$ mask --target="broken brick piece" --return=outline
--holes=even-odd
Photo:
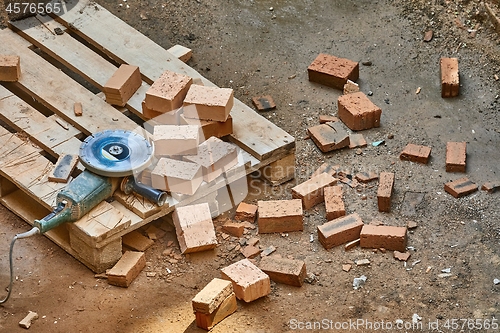
[[[500,189],[500,182],[488,182],[484,184],[483,184],[481,188],[483,190],[488,192],[489,193],[494,193]]]
[[[446,148],[446,172],[466,172],[466,142],[448,142]]]
[[[468,178],[464,177],[451,182],[446,183],[444,186],[444,190],[451,195],[456,198],[462,197],[470,194],[478,190],[478,185],[469,180]]]
[[[440,60],[441,86],[441,95],[443,98],[452,97],[458,96],[459,92],[459,77],[458,58],[450,58],[442,57]]]
[[[308,209],[324,201],[324,194],[323,190],[325,186],[336,185],[337,179],[325,173],[321,173],[320,175],[313,177],[306,181],[296,186],[291,189],[292,193],[292,198],[297,199],[301,199],[304,207],[304,209]]]
[[[262,259],[259,264],[259,268],[271,278],[274,282],[300,287],[303,285],[306,274],[306,266],[304,261],[291,259],[281,258],[274,256],[269,256]]]
[[[191,59],[192,55],[192,49],[188,48],[184,46],[178,44],[173,46],[167,50],[170,53],[178,59],[185,63],[186,63]]]
[[[195,163],[188,162],[165,158],[161,158],[151,173],[151,180],[153,188],[189,195],[193,195],[202,183],[203,179],[201,166]]]
[[[250,302],[259,298],[267,295],[271,293],[270,284],[270,280],[269,276],[247,259],[243,259],[235,263],[222,269],[221,270],[221,275],[223,279],[230,280],[233,285],[233,289],[237,298],[246,302]]]
[[[256,257],[260,254],[262,250],[259,248],[255,246],[251,245],[248,245],[240,249],[240,251],[243,255],[245,258],[249,258],[251,259]]]
[[[0,81],[9,82],[15,82],[19,80],[21,74],[20,63],[20,57],[15,55],[0,55]]]
[[[355,81],[359,78],[359,63],[343,58],[339,58],[328,54],[320,53],[308,68],[308,75],[309,81],[318,83],[339,89],[343,89],[348,80]]]
[[[382,172],[380,174],[378,190],[377,189],[378,208],[380,212],[390,212],[391,206],[391,198],[394,185],[395,174],[390,172]]]
[[[195,125],[199,127],[199,133],[200,143],[211,137],[215,137],[220,138],[224,137],[233,133],[233,120],[230,114],[225,122],[207,120],[188,118],[184,117],[182,114],[179,118],[179,125]]]
[[[114,73],[110,79],[106,83],[103,87],[103,91],[106,97],[106,102],[113,105],[124,106],[126,105],[128,101],[142,85],[142,78],[138,67],[125,64],[122,64]]]
[[[407,238],[407,227],[387,226],[381,225],[377,226],[373,225],[364,225],[361,231],[360,238],[360,246],[363,248],[370,248],[377,249],[382,248],[389,250],[404,252],[406,250]]]
[[[258,201],[258,233],[290,232],[293,231],[303,231],[303,217],[302,200],[298,199],[294,199],[290,200],[260,201]]]
[[[147,250],[148,248],[154,244],[154,241],[144,236],[139,232],[135,230],[125,234],[122,238],[122,244],[128,248],[132,249],[133,250],[143,252]]]
[[[247,221],[253,223],[255,222],[255,219],[257,211],[258,205],[248,204],[244,202],[241,202],[238,206],[236,210],[236,212],[234,218],[239,221]]]
[[[335,165],[333,166],[326,162],[325,162],[309,177],[312,178],[322,173],[326,173],[332,176],[333,177],[335,177],[337,173],[340,169],[340,167],[339,165]]]
[[[26,329],[29,329],[31,325],[33,320],[35,320],[39,318],[38,314],[35,312],[29,311],[29,313],[19,322],[19,326]]]
[[[359,86],[358,84],[350,80],[347,80],[347,82],[344,86],[343,89],[343,93],[344,95],[347,94],[358,92],[360,91]]]
[[[139,274],[146,265],[146,261],[145,256],[143,252],[126,251],[115,265],[114,267],[110,269],[107,273],[107,279],[109,284],[121,287],[128,287]]]
[[[349,146],[349,135],[345,129],[341,126],[340,122],[330,122],[328,123],[322,124],[308,128],[308,132],[311,138],[321,151],[326,153],[330,151],[340,149]]]
[[[345,206],[344,202],[342,198],[342,186],[328,186],[324,188],[324,198],[326,214],[326,219],[329,221],[346,215]]]
[[[329,249],[334,247],[360,238],[360,233],[363,226],[363,222],[357,212],[343,217],[338,218],[317,227],[318,233],[318,239],[325,249]]]
[[[198,126],[188,125],[183,126],[177,125],[158,125],[154,127],[153,139],[155,146],[155,154],[163,156],[182,155],[194,155],[198,154],[199,136]]]
[[[236,297],[234,291],[222,302],[218,308],[211,313],[208,314],[196,311],[195,312],[196,321],[196,325],[201,328],[207,330],[211,330],[214,326],[233,313],[237,310],[237,302]]]
[[[424,146],[420,145],[417,145],[409,143],[404,149],[399,156],[401,160],[405,160],[418,163],[427,164],[431,153],[431,147]]]
[[[263,96],[257,96],[252,98],[252,101],[254,105],[257,109],[259,111],[267,111],[272,110],[276,108],[276,103],[275,105],[274,101],[271,96],[267,95]]]
[[[208,203],[203,203],[199,204],[191,205],[176,208],[173,214],[173,220],[180,249],[183,254],[187,253],[198,252],[214,249],[216,247],[217,243],[214,226],[212,220],[209,205]]]
[[[382,112],[380,108],[370,101],[370,99],[362,92],[350,93],[352,94],[343,95],[338,98],[338,116],[343,121],[346,126],[355,131],[368,129],[376,127],[380,127],[380,119]]]
[[[197,85],[191,85],[188,92],[183,101],[184,115],[187,118],[191,118],[225,122],[227,119],[234,104],[234,96],[233,89],[227,88],[210,87]]]
[[[154,111],[162,113],[168,112],[182,107],[184,99],[192,83],[192,78],[185,75],[166,70],[151,86],[146,93],[144,101],[147,108]]]
[[[61,154],[58,159],[54,167],[48,176],[48,181],[52,182],[67,183],[69,179],[79,160],[79,155]]]
[[[406,261],[410,258],[411,254],[409,252],[405,252],[395,251],[393,253],[394,258],[401,261]]]
[[[230,222],[226,222],[222,227],[222,231],[224,231],[226,233],[239,238],[243,236],[244,230],[244,225],[240,223]]]
[[[74,105],[74,115],[78,117],[83,115],[83,110],[82,103],[78,102],[75,102]]]
[[[366,147],[367,145],[367,143],[363,135],[361,134],[350,134],[349,137],[349,148],[351,149],[359,147]]]
[[[337,122],[340,120],[337,117],[329,115],[320,115],[319,118],[319,122],[320,124],[324,124],[328,122]]]
[[[355,175],[355,179],[362,183],[366,183],[370,182],[379,178],[378,174],[370,171],[371,172],[360,172]]]
[[[233,287],[231,281],[225,280],[224,279],[214,278],[192,299],[193,310],[202,313],[209,314],[214,312],[222,303],[225,299],[233,293]]]

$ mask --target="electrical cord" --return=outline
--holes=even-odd
[[[17,239],[27,238],[39,233],[40,231],[37,227],[33,227],[30,231],[24,233],[18,234],[15,235],[11,242],[10,247],[9,254],[10,276],[10,281],[8,289],[8,293],[6,297],[2,300],[0,300],[0,304],[4,304],[10,297],[12,289],[13,281],[13,248],[15,243]]]

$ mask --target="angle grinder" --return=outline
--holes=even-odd
[[[9,255],[10,259],[10,284],[7,296],[4,300],[0,300],[0,304],[5,303],[10,296],[13,281],[12,258],[13,245],[17,239],[25,238],[40,233],[44,233],[66,222],[74,222],[81,218],[101,202],[111,197],[118,187],[127,194],[134,192],[146,198],[160,206],[164,206],[167,196],[166,192],[155,189],[136,181],[134,175],[148,167],[152,162],[154,155],[154,145],[137,133],[123,130],[106,130],[90,136],[82,143],[79,153],[81,163],[85,166],[85,170],[75,178],[63,189],[56,195],[56,205],[53,211],[43,218],[34,222],[34,227],[29,231],[15,236],[11,243]]]

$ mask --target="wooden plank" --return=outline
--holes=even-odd
[[[31,43],[42,50],[53,58],[80,75],[93,85],[102,91],[104,86],[109,79],[116,71],[117,67],[84,45],[67,33],[61,35],[57,35],[52,32],[55,28],[59,28],[64,31],[65,27],[61,25],[48,16],[36,16],[17,21],[9,22],[9,27]],[[150,87],[147,83],[143,82],[140,88],[126,104],[126,108],[143,119],[142,108],[141,104],[145,97],[145,93]]]
[[[127,195],[120,190],[117,190],[114,194],[114,198],[136,214],[143,218],[146,218],[160,211],[161,207],[139,195],[132,193]]]
[[[108,129],[114,129],[135,130],[138,125],[73,80],[29,49],[29,43],[8,29],[0,30],[0,54],[16,54],[21,57],[22,75],[19,81],[14,84],[31,95],[52,111],[87,135]],[[73,107],[75,102],[81,102],[85,111],[84,115],[80,117],[74,116]]]
[[[193,78],[200,78],[205,86],[216,86],[196,71],[188,66],[157,44],[131,27],[98,4],[81,1],[71,0],[71,9],[55,19],[75,31],[80,36],[95,46],[101,49],[112,58],[121,63],[133,64],[140,67],[144,80],[151,85],[166,69],[179,73],[187,75]],[[283,153],[295,147],[295,139],[283,130],[266,119],[240,101],[236,99],[231,113],[233,120],[233,132],[231,140],[260,160],[267,159],[274,155]]]

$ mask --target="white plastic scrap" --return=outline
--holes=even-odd
[[[366,282],[367,278],[365,275],[363,275],[358,278],[354,278],[353,283],[353,289],[356,290],[358,289]]]
[[[493,281],[494,284],[496,285],[500,284],[500,279],[495,278]]]
[[[412,317],[412,320],[413,324],[416,324],[423,318],[418,315],[419,314],[414,313]]]

